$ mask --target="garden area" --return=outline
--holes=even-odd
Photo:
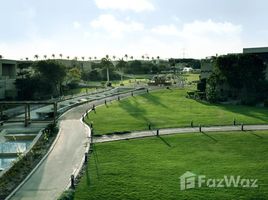
[[[131,97],[117,101],[107,103],[107,106],[101,106],[96,108],[96,113],[92,112],[89,115],[86,119],[86,122],[94,126],[94,135],[109,134],[116,132],[120,132],[140,130],[147,130],[150,123],[152,129],[161,128],[184,127],[189,127],[192,120],[195,127],[200,124],[203,126],[228,125],[232,125],[235,118],[237,124],[267,124],[268,118],[268,108],[239,105],[234,105],[212,104],[191,99],[186,98],[187,92],[185,89],[164,89],[162,90],[152,92],[138,96]]]
[[[199,200],[218,199],[263,200],[268,199],[268,176],[267,172],[268,164],[268,131],[249,132],[208,133],[206,134],[198,133],[173,135],[106,143],[102,143],[96,144],[88,165],[80,182],[77,186],[74,199],[79,200],[85,199],[90,200],[108,199],[117,200],[127,199],[132,200],[142,199],[143,200],[151,200],[156,199],[161,200],[184,199]],[[187,171],[190,171],[197,175],[204,175],[208,178],[221,178],[225,175],[228,176],[233,175],[245,178],[258,179],[258,188],[227,187],[219,188],[209,187],[205,185],[201,187],[180,191],[180,176]]]

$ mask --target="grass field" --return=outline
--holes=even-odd
[[[201,78],[199,78],[200,74],[195,74],[187,73],[182,75],[186,78],[187,82],[197,81]]]
[[[129,98],[124,100],[108,103],[108,107],[102,106],[97,108],[96,113],[90,113],[88,119],[85,119],[89,122],[93,122],[95,134],[103,134],[126,131],[137,130],[143,130],[148,129],[148,123],[152,124],[152,128],[184,127],[189,126],[192,119],[195,125],[201,124],[205,126],[216,125],[230,125],[233,123],[233,119],[236,118],[237,123],[252,124],[267,124],[268,120],[268,108],[251,107],[239,105],[229,105],[211,104],[200,102],[186,98],[186,90],[181,90],[177,89],[175,90],[163,90]]]
[[[95,152],[90,159],[89,165],[77,188],[75,195],[76,200],[137,200],[175,200],[179,199],[200,200],[264,200],[268,200],[268,132],[238,132],[232,133],[207,133],[207,135],[199,133],[174,135],[124,141],[99,144],[96,144]],[[188,170],[198,175],[204,175],[208,178],[221,178],[225,175],[230,176],[230,175],[239,176],[246,178],[258,179],[259,188],[243,188],[239,187],[211,188],[204,185],[200,188],[191,189],[182,191],[180,189],[180,181],[179,177]]]

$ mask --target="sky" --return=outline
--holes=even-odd
[[[244,47],[259,47],[268,46],[268,10],[268,0],[165,0],[0,0],[0,53],[4,58],[15,59],[32,59],[36,53],[39,57],[63,54],[63,57],[93,57],[101,58],[106,55],[115,56],[121,58],[126,54],[140,60],[142,56],[166,58],[203,58],[210,56],[231,53],[241,53]]]

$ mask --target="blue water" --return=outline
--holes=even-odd
[[[26,151],[29,147],[32,141],[7,141],[9,142],[1,143],[0,144],[0,153],[1,154],[10,153],[22,153]],[[0,171],[4,170],[5,169],[10,166],[11,163],[17,159],[16,157],[8,158],[6,158],[3,154],[3,157],[0,156]]]
[[[0,171],[5,169],[10,166],[11,163],[17,159],[18,158],[0,158]]]
[[[29,146],[32,141],[8,141],[10,142],[1,143],[0,146],[0,153],[21,153],[27,150]]]

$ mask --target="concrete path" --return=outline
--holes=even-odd
[[[14,200],[34,200],[32,199],[41,200],[48,200],[57,199],[67,186],[69,184],[70,176],[79,166],[84,155],[86,146],[88,141],[88,131],[85,126],[80,121],[81,114],[84,113],[88,106],[81,106],[77,109],[73,109],[64,116],[64,120],[60,120],[60,129],[58,141],[49,155],[44,161],[38,168],[30,178],[19,190],[12,198]]]
[[[84,159],[85,147],[89,145],[89,131],[85,124],[81,123],[81,117],[93,104],[96,106],[104,103],[104,99],[96,100],[74,108],[70,110],[61,117],[59,122],[60,124],[60,128],[59,137],[53,149],[47,158],[46,158],[32,175],[15,194],[11,199],[14,200],[53,200],[57,199],[70,183],[70,176],[79,166]],[[118,99],[118,96],[114,96],[105,98],[107,102]],[[120,95],[120,99],[131,95],[131,92],[126,94]],[[134,94],[140,93],[145,91],[138,91]]]
[[[114,141],[131,139],[138,138],[149,137],[156,136],[157,132],[157,130],[149,130],[147,131],[137,131],[129,133],[123,134],[106,135],[99,137],[94,137],[94,142],[96,143],[109,142]],[[192,127],[194,128],[188,127],[190,128],[180,128],[160,129],[159,131],[159,135],[179,134],[186,133],[190,133],[199,132],[199,127]],[[241,126],[215,126],[211,127],[202,127],[201,130],[203,132],[216,132],[237,131],[241,131]],[[268,130],[268,125],[244,125],[243,127],[244,131],[264,130]]]

